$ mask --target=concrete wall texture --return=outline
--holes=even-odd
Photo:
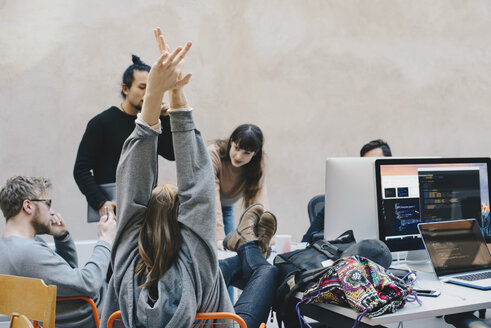
[[[74,182],[72,171],[78,145],[88,120],[109,106],[120,104],[120,79],[134,52],[150,65],[157,56],[152,29],[161,25],[168,42],[174,47],[192,39],[194,45],[185,62],[185,69],[194,73],[187,92],[198,126],[207,140],[227,137],[238,124],[249,122],[259,124],[266,136],[267,179],[271,209],[279,219],[279,233],[291,233],[297,241],[308,227],[306,205],[311,196],[324,192],[324,159],[334,156],[356,156],[363,143],[376,138],[386,138],[396,156],[488,156],[491,145],[489,130],[491,91],[491,2],[484,0],[467,1],[345,0],[252,0],[242,1],[230,0],[130,1],[0,0],[0,185],[13,175],[40,175],[53,179],[53,207],[62,214],[76,239],[96,239],[96,224],[86,224],[86,201]],[[161,160],[160,181],[175,181],[174,164]]]

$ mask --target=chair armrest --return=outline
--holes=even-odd
[[[97,328],[100,324],[100,320],[96,305],[94,301],[90,298],[85,296],[74,296],[72,297],[59,297],[55,300],[60,301],[64,301],[79,300],[83,300],[87,302],[88,302],[91,307],[93,314],[94,320]]]
[[[121,317],[121,311],[118,310],[118,311],[113,312],[108,319],[107,326],[109,328],[113,328],[114,321],[119,318]]]

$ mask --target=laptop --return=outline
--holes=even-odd
[[[468,219],[464,220],[457,220],[426,223],[420,223],[418,227],[427,251],[430,258],[436,274],[439,280],[464,286],[487,290],[491,290],[491,254],[481,232],[478,222],[474,219]]]
[[[107,184],[102,184],[98,185],[98,186],[103,194],[110,200],[114,200],[116,197],[116,183],[105,183]],[[87,205],[87,222],[99,222],[101,216],[100,215],[98,211],[88,204]]]

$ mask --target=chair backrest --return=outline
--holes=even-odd
[[[11,315],[14,313],[21,313],[31,320],[42,321],[44,328],[55,328],[56,297],[56,286],[52,285],[47,285],[40,279],[22,277],[6,275],[0,275],[0,314]]]
[[[33,328],[33,326],[31,322],[26,316],[21,314],[13,313],[12,316],[10,323],[9,328]]]
[[[118,311],[113,312],[108,319],[107,326],[107,328],[113,328],[114,324],[116,321],[120,322],[119,327],[121,327],[121,319],[120,321],[121,315],[121,311],[118,310]]]
[[[100,324],[100,320],[96,304],[95,303],[91,298],[84,296],[74,296],[72,297],[59,297],[55,300],[58,302],[71,301],[78,300],[82,300],[88,303],[91,307],[96,327],[98,328]]]
[[[314,196],[309,202],[308,205],[308,211],[310,223],[312,224],[316,217],[320,215],[320,213],[324,210],[325,204],[325,195],[323,194],[322,194]]]
[[[192,327],[234,327],[247,328],[245,321],[241,317],[236,314],[227,312],[212,312],[210,313],[197,313]],[[121,311],[116,311],[109,317],[107,325],[108,328],[113,328],[115,321],[119,320],[121,316]],[[260,327],[265,328],[266,326],[263,322]]]
[[[192,326],[193,327],[234,327],[247,328],[247,324],[245,322],[241,317],[236,314],[227,312],[212,312],[208,313],[196,313],[195,321]]]

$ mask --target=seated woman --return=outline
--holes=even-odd
[[[276,230],[276,220],[272,214],[262,211],[262,206],[254,205],[243,214],[236,231],[227,238],[229,248],[237,250],[237,256],[218,262],[215,239],[215,199],[213,170],[207,150],[200,133],[195,127],[191,111],[182,88],[190,81],[191,74],[181,74],[179,65],[191,46],[190,42],[170,53],[159,28],[155,32],[161,55],[149,72],[146,95],[141,114],[137,117],[135,130],[125,142],[117,169],[118,232],[113,246],[112,263],[114,272],[108,287],[101,324],[105,326],[111,313],[120,308],[124,327],[190,327],[197,312],[235,312],[243,318],[249,327],[256,327],[267,318],[276,287],[277,270],[264,259],[258,246],[268,245]],[[156,186],[158,167],[156,146],[160,128],[159,118],[161,101],[165,91],[169,91],[170,108],[169,112],[174,145],[177,173],[177,186],[167,184]],[[227,294],[226,282],[244,288],[237,302],[233,307]]]

